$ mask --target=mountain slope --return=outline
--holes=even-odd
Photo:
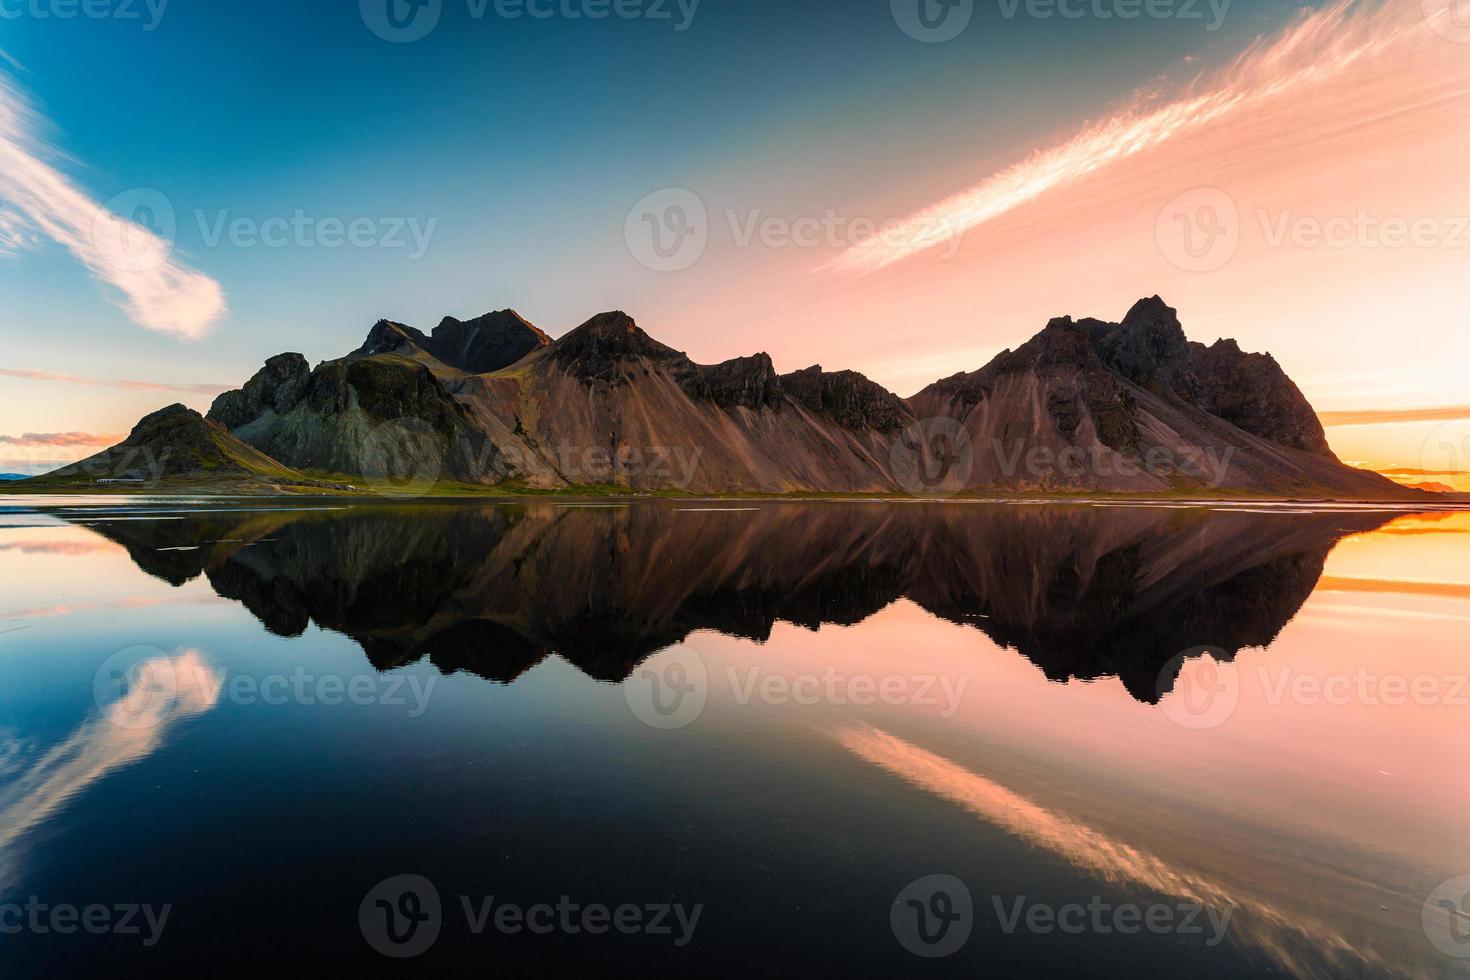
[[[1245,354],[1233,341],[1223,340],[1210,347],[1187,341],[1174,310],[1155,297],[1137,303],[1120,324],[1060,317],[1020,349],[1004,352],[980,370],[938,381],[907,401],[915,416],[957,422],[974,461],[970,468],[950,467],[943,490],[994,487],[1028,491],[1156,492],[1218,490],[1277,495],[1336,493],[1374,497],[1399,496],[1399,489],[1379,475],[1345,466],[1329,450],[1320,421],[1301,393],[1269,355]]]
[[[325,362],[312,371],[300,355],[288,354],[272,358],[241,390],[220,395],[209,412],[210,420],[229,426],[233,435],[260,452],[295,468],[356,475],[371,479],[449,479],[470,482],[493,482],[477,465],[485,438],[439,379],[451,370],[439,364],[438,373],[424,361],[399,353],[358,354],[343,359]],[[381,322],[372,335],[380,339],[388,333]]]
[[[856,373],[827,374],[816,367],[787,377],[777,375],[768,355],[760,354],[705,366],[652,339],[624,312],[600,314],[504,372],[468,378],[453,389],[484,428],[514,462],[516,472],[536,485],[613,484],[639,489],[676,488],[693,491],[884,491],[892,488],[886,463],[894,434],[910,419],[900,399]]]

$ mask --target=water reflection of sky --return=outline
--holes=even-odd
[[[687,793],[714,793],[728,821],[772,818],[771,784],[808,801],[789,804],[794,813],[873,798],[939,828],[924,798],[1015,843],[946,823],[951,849],[973,834],[975,847],[1025,866],[1030,849],[1065,863],[1079,896],[1104,888],[1233,903],[1241,912],[1231,938],[1258,961],[1297,974],[1447,976],[1459,966],[1426,943],[1420,920],[1424,899],[1439,882],[1470,870],[1470,784],[1456,763],[1470,748],[1466,647],[1470,586],[1463,550],[1470,514],[1403,516],[1375,531],[1347,536],[1330,551],[1320,584],[1267,648],[1242,650],[1229,665],[1233,702],[1202,728],[1179,723],[1168,693],[1158,705],[1138,702],[1113,678],[1059,684],[976,628],[940,619],[905,597],[852,625],[811,629],[778,621],[764,644],[699,629],[684,640],[708,670],[708,704],[694,724],[675,732],[654,732],[631,715],[621,687],[596,682],[553,656],[504,687],[461,672],[445,678],[425,661],[379,676],[350,638],[314,626],[298,639],[270,635],[242,605],[219,598],[202,577],[177,587],[142,573],[124,548],[83,526],[0,527],[0,886],[10,891],[107,879],[87,858],[166,828],[187,852],[219,844],[200,824],[234,807],[254,821],[283,819],[292,790],[321,792],[329,815],[372,803],[407,818],[400,794],[443,808],[461,825],[483,819],[498,853],[516,851],[493,827],[511,825],[501,794],[516,796],[564,847],[576,839],[547,827],[599,799],[649,831],[672,813],[709,813]],[[269,704],[230,696],[230,678],[286,675],[303,668],[315,676],[372,677],[412,676],[431,696],[420,718],[396,704]],[[931,680],[938,703],[809,704],[750,695],[762,680],[831,676]],[[110,653],[139,645],[157,649],[168,669],[192,682],[116,724],[125,703],[94,701],[94,672]],[[448,817],[416,811],[393,850],[432,865],[436,848],[424,842]],[[913,872],[965,870],[971,858],[941,852]],[[335,846],[309,834],[292,854],[305,862]],[[133,808],[161,804],[174,812],[147,828]],[[676,831],[685,859],[699,865],[705,845]],[[212,895],[211,888],[171,880],[169,893]],[[902,867],[898,843],[869,869]],[[853,835],[884,820],[853,812]],[[1399,677],[1407,685],[1435,695],[1394,698]],[[473,855],[485,836],[455,837]],[[1346,699],[1323,691],[1342,682]]]

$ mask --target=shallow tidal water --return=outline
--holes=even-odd
[[[579,968],[604,974],[1441,977],[1470,974],[1470,513],[1356,506],[826,502],[382,503],[0,498],[0,976],[21,977],[267,970],[473,975]]]

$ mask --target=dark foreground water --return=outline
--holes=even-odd
[[[355,507],[239,501],[16,501],[0,501],[0,976],[201,975],[242,972],[510,976],[572,968],[614,975],[1294,976],[1443,977],[1470,974],[1470,515],[1357,508],[815,503]]]

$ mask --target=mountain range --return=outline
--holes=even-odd
[[[357,351],[313,368],[299,352],[273,356],[241,388],[219,395],[206,416],[176,404],[144,418],[123,443],[32,483],[173,483],[209,489],[373,489],[409,494],[448,489],[726,493],[1190,493],[1379,499],[1422,496],[1379,475],[1347,466],[1333,454],[1313,407],[1270,354],[1245,353],[1232,339],[1206,346],[1187,339],[1175,310],[1157,296],[1138,301],[1119,322],[1054,318],[1038,335],[973,372],[955,374],[903,399],[857,372],[810,367],[781,375],[765,352],[705,366],[651,337],[623,312],[602,313],[555,340],[510,309],[466,321],[446,317],[430,334],[388,319],[377,322]]]

